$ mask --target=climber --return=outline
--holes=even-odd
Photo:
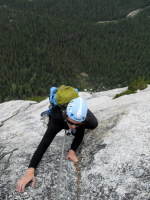
[[[49,116],[49,120],[48,127],[39,145],[32,158],[27,171],[23,177],[17,182],[16,186],[16,190],[19,192],[24,192],[26,184],[27,185],[30,181],[33,188],[35,184],[35,170],[39,163],[42,157],[46,150],[49,146],[58,132],[59,132],[63,129],[69,129],[74,132],[74,138],[69,151],[66,157],[66,159],[68,159],[74,162],[78,162],[78,159],[76,155],[76,151],[83,139],[85,129],[93,129],[97,127],[98,123],[97,119],[96,118],[92,112],[87,108],[86,100],[80,97],[78,97],[69,102],[71,103],[67,105],[66,109],[62,109],[58,106],[55,106],[52,110]]]

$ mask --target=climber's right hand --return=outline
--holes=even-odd
[[[23,177],[17,182],[16,186],[16,190],[19,192],[24,192],[25,190],[26,185],[30,182],[31,182],[31,186],[34,187],[35,185],[35,183],[36,179],[34,174],[35,170],[34,168],[29,168]]]

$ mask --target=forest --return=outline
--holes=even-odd
[[[87,90],[100,91],[126,86],[132,81],[141,76],[150,81],[150,0],[91,0],[24,0],[0,0],[0,102],[19,99],[26,99],[33,96],[48,96],[50,87],[64,84],[73,86],[79,89],[79,91]],[[139,14],[132,17],[126,17],[129,13],[140,8]]]

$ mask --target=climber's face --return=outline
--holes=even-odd
[[[74,129],[81,125],[81,122],[76,121],[71,119],[72,118],[67,117],[66,120],[66,121],[68,125],[69,129]]]

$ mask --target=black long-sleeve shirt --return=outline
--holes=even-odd
[[[31,167],[36,168],[40,161],[43,155],[53,140],[57,133],[61,131],[63,129],[69,129],[68,125],[67,124],[64,120],[62,114],[62,112],[60,108],[56,106],[52,110],[52,112],[49,118],[48,128],[47,129],[38,147],[33,156],[29,165],[29,167]],[[71,149],[75,151],[76,151],[78,147],[81,143],[83,139],[85,128],[90,129],[94,129],[98,124],[97,120],[93,114],[90,110],[88,110],[87,117],[87,118],[82,125],[76,128],[76,131],[74,139],[71,145]]]

